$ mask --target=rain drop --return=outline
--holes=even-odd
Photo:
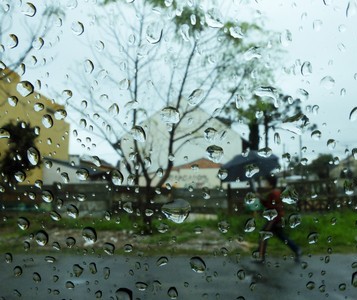
[[[206,141],[210,142],[214,141],[215,138],[217,133],[217,130],[213,128],[210,127],[208,128],[204,131],[204,137]]]
[[[181,223],[185,221],[189,214],[191,209],[191,205],[185,200],[181,199],[177,199],[173,201],[163,205],[161,208],[162,213],[170,220],[174,222],[175,223]]]
[[[45,114],[42,118],[42,124],[43,124],[45,128],[51,128],[53,125],[53,121],[52,117],[48,114]]]
[[[48,243],[48,239],[49,239],[48,235],[45,231],[42,230],[38,231],[35,235],[35,240],[39,246],[44,246]]]
[[[22,275],[22,271],[23,272],[21,267],[19,266],[15,266],[13,270],[13,273],[15,277],[18,277]]]
[[[357,107],[354,107],[351,111],[349,115],[349,120],[353,122],[356,121],[357,117]]]
[[[266,158],[270,157],[272,153],[272,149],[268,147],[264,147],[266,148],[262,148],[258,150],[257,154],[262,157]]]
[[[35,272],[33,274],[33,280],[36,284],[37,283],[41,282],[41,277],[39,273]]]
[[[134,140],[139,141],[137,142],[142,142],[142,143],[146,141],[146,134],[144,130],[141,126],[133,126],[130,132],[130,133]]]
[[[114,255],[115,247],[113,244],[109,243],[104,243],[103,248],[104,252],[109,255]]]
[[[73,272],[75,276],[76,277],[80,277],[82,274],[84,270],[80,265],[76,264],[74,264],[72,268]]]
[[[355,15],[357,11],[357,4],[355,0],[350,0],[348,4],[346,10],[346,16],[347,18],[351,17]]]
[[[206,269],[206,265],[202,258],[195,256],[190,259],[190,265],[192,270],[197,273],[203,273]]]
[[[247,178],[251,178],[252,177],[259,172],[259,168],[255,165],[254,164],[250,164],[250,165],[245,166],[245,175]]]
[[[78,36],[81,36],[79,35],[83,34],[84,30],[84,26],[81,22],[77,21],[78,22],[73,22],[71,26],[71,29],[74,34]]]
[[[84,239],[86,243],[92,244],[96,242],[97,240],[97,234],[94,228],[90,227],[85,227],[82,231],[82,236]]]
[[[203,100],[204,96],[204,91],[201,89],[195,89],[189,96],[187,101],[189,105],[194,106],[198,104]]]
[[[260,57],[261,59],[261,52],[259,47],[251,47],[251,48],[247,50],[244,54],[244,59],[247,61],[249,61],[255,58],[259,59]]]
[[[62,120],[66,118],[67,117],[67,113],[66,110],[62,109],[58,109],[54,114],[55,119],[58,120]]]
[[[124,178],[122,174],[119,170],[113,170],[111,173],[111,179],[113,184],[117,186],[123,185],[122,184],[124,180]]]
[[[288,221],[290,228],[295,228],[301,224],[301,216],[299,215],[300,214],[294,213],[289,216]]]
[[[217,175],[220,180],[223,180],[227,178],[228,176],[228,171],[225,169],[219,169],[218,173]]]
[[[111,105],[108,109],[109,114],[112,116],[117,116],[119,113],[119,106],[115,103]]]
[[[35,6],[32,3],[28,2],[26,3],[25,3],[22,9],[22,13],[27,16],[30,17],[31,17],[35,16],[36,12],[37,11]]]
[[[172,107],[168,106],[170,107],[165,107],[165,108],[161,110],[160,115],[162,121],[166,123],[173,124],[177,124],[180,120],[180,114],[178,110],[176,108]]]
[[[216,163],[220,162],[220,161],[223,157],[224,153],[223,148],[220,147],[215,145],[213,145],[208,147],[207,146],[206,153],[207,157],[212,161]]]
[[[174,287],[170,287],[167,293],[170,299],[177,299],[178,297],[178,292],[176,288]]]
[[[314,130],[311,134],[311,138],[316,141],[319,141],[321,139],[321,135],[322,135],[321,131],[317,130]]]
[[[26,178],[26,174],[22,171],[18,171],[14,174],[14,178],[15,178],[17,182],[24,182]]]
[[[15,107],[17,106],[18,102],[18,98],[15,96],[11,96],[8,98],[8,102],[10,106]]]
[[[337,143],[336,142],[334,139],[329,139],[327,142],[327,147],[331,150],[335,149]]]
[[[244,35],[242,31],[241,27],[237,26],[235,27],[230,27],[229,31],[230,35],[234,38],[241,39],[245,36]]]
[[[79,210],[78,209],[75,205],[71,204],[70,203],[67,207],[67,215],[72,218],[77,218],[79,214]]]
[[[146,37],[147,41],[151,44],[155,44],[159,43],[162,37],[163,31],[163,26],[161,23],[157,22],[153,23],[151,23],[147,28],[146,33]]]
[[[247,220],[245,224],[244,231],[248,233],[251,232],[253,232],[256,228],[256,223],[254,218],[251,218]]]
[[[92,61],[88,59],[87,58],[84,62],[84,71],[89,74],[91,74],[92,73],[94,69],[94,65]]]
[[[166,265],[168,262],[168,258],[165,256],[160,257],[156,262],[156,265],[160,267]]]
[[[76,171],[76,175],[79,180],[84,181],[88,179],[89,175],[89,173],[87,169],[81,168]]]
[[[316,244],[318,241],[319,234],[315,232],[313,232],[309,234],[307,238],[308,239],[308,243],[311,244]]]
[[[335,80],[330,76],[326,76],[322,78],[320,82],[321,86],[323,86],[325,89],[330,90],[333,88],[335,84]]]
[[[8,48],[12,49],[16,47],[17,47],[18,43],[18,37],[14,34],[9,34],[8,44],[7,42],[7,44]]]
[[[292,35],[291,31],[287,30],[286,30],[280,34],[280,41],[282,45],[282,46],[287,47],[292,43]]]
[[[281,143],[281,139],[279,133],[274,133],[274,142],[276,145],[280,145]]]
[[[44,41],[42,37],[38,37],[40,38],[35,39],[32,44],[32,45],[35,50],[39,50],[43,47],[44,43]]]
[[[10,137],[10,133],[6,130],[2,128],[0,128],[0,139],[9,139]]]
[[[208,10],[205,16],[205,19],[208,26],[214,28],[222,28],[224,25],[222,18],[223,20],[223,18],[219,10],[215,8],[211,8],[213,9]]]
[[[23,217],[19,217],[17,221],[17,223],[18,227],[22,230],[25,230],[29,228],[30,224],[29,220],[27,218]]]
[[[129,80],[125,78],[126,79],[121,79],[123,80],[119,81],[118,86],[119,84],[119,89],[124,90],[128,90],[130,86],[130,82]]]
[[[27,155],[28,159],[31,164],[31,165],[36,166],[39,162],[40,158],[40,154],[38,150],[36,148],[32,147],[30,147],[27,151]]]
[[[19,92],[22,97],[24,97],[28,96],[34,92],[34,86],[28,81],[22,81],[18,83],[16,87],[17,91]]]
[[[301,69],[301,74],[304,76],[308,76],[312,74],[312,64],[308,61],[306,61],[302,64]]]

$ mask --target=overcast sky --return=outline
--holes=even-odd
[[[309,93],[309,97],[302,103],[311,107],[315,106],[314,113],[305,112],[312,123],[316,123],[322,134],[320,140],[311,139],[310,132],[303,133],[301,137],[303,146],[307,147],[307,151],[303,155],[311,160],[319,153],[330,153],[343,159],[346,147],[351,149],[357,146],[354,134],[357,125],[357,121],[352,122],[348,119],[351,111],[357,104],[357,64],[356,60],[357,46],[357,13],[356,1],[318,0],[300,0],[295,2],[287,0],[258,0],[254,1],[242,0],[224,1],[223,14],[228,14],[239,21],[245,18],[260,20],[264,19],[264,27],[282,33],[282,46],[286,53],[283,63],[286,68],[295,67],[296,74],[288,74],[282,70],[277,70],[277,79],[276,86],[294,97],[301,97],[299,90],[304,89]],[[43,87],[43,93],[51,93],[51,86],[56,85],[70,86],[72,78],[65,76],[77,68],[82,67],[83,61],[91,55],[86,49],[88,45],[88,36],[95,32],[93,19],[88,17],[88,12],[100,11],[94,0],[81,1],[69,0],[62,7],[67,13],[62,25],[55,29],[55,34],[49,37],[54,46],[48,48],[46,54],[48,61],[53,61],[40,70],[40,79],[49,84],[49,88]],[[282,143],[278,145],[271,143],[272,148],[276,154],[281,155],[284,149],[292,154],[299,153],[299,136],[282,129],[277,131],[280,135]],[[110,150],[102,147],[98,141],[98,150],[104,160],[109,160],[112,155]],[[81,35],[76,34],[74,26],[78,21],[84,25],[85,32]],[[70,152],[80,153],[81,149],[73,137]],[[327,147],[327,142],[330,138],[336,140],[336,147],[332,149]],[[306,62],[311,64],[311,69],[306,68],[305,72],[301,73],[301,65]],[[34,2],[40,10],[42,6],[40,1]],[[291,33],[291,41],[286,38],[287,33]],[[207,5],[211,5],[211,1],[203,1]]]

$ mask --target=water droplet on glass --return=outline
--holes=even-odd
[[[266,158],[270,157],[272,153],[272,149],[268,147],[264,147],[266,148],[262,148],[258,150],[257,154],[262,157]]]
[[[267,209],[263,211],[262,216],[268,220],[268,221],[272,221],[273,220],[277,217],[278,213],[276,209]]]
[[[146,291],[148,287],[148,286],[149,285],[144,282],[136,282],[135,284],[136,288],[140,291]]]
[[[71,204],[67,205],[67,215],[72,218],[77,218],[79,214],[79,210],[78,209],[75,205]]]
[[[53,121],[52,117],[48,114],[45,114],[42,118],[42,124],[43,124],[45,128],[51,128],[53,125]]]
[[[146,37],[147,41],[151,44],[155,44],[159,43],[162,37],[163,31],[163,25],[159,22],[156,22],[149,24],[146,31]]]
[[[204,96],[204,91],[201,89],[195,89],[189,96],[187,102],[188,100],[189,105],[194,106],[198,104],[203,100]]]
[[[190,258],[190,265],[192,270],[197,273],[203,273],[206,269],[206,265],[203,259],[197,256]]]
[[[333,88],[335,84],[335,80],[330,76],[326,76],[322,78],[320,82],[321,86],[322,86],[326,89],[329,90],[333,89]]]
[[[11,253],[5,253],[5,261],[7,264],[12,263],[13,259],[13,257]]]
[[[120,82],[119,80],[118,86],[119,84],[119,89],[124,90],[128,90],[130,86],[130,81],[127,79],[126,78],[122,79]]]
[[[318,242],[319,234],[317,232],[313,232],[309,234],[307,238],[308,239],[308,243],[311,244],[315,244]]]
[[[77,21],[78,22],[73,22],[71,26],[71,29],[74,34],[78,36],[81,36],[79,35],[83,34],[84,30],[84,26],[81,22]]]
[[[315,287],[315,282],[311,281],[310,281],[306,284],[306,288],[310,290],[313,290]]]
[[[47,203],[51,203],[53,201],[54,197],[52,193],[53,192],[47,191],[49,190],[44,190],[43,192],[42,190],[42,194],[41,196],[43,201]]]
[[[9,34],[9,37],[7,43],[8,48],[12,49],[16,47],[17,47],[18,43],[18,37],[14,34]]]
[[[18,83],[16,87],[17,90],[22,97],[24,97],[28,96],[34,92],[34,86],[28,81],[22,81]]]
[[[76,239],[72,237],[68,237],[67,239],[66,237],[66,244],[68,248],[72,248],[76,243]]]
[[[35,50],[39,50],[43,47],[44,43],[44,41],[42,37],[40,37],[36,38],[33,42],[32,45]]]
[[[96,242],[97,240],[97,234],[94,228],[90,227],[85,227],[82,231],[82,236],[84,239],[86,243],[92,244]]]
[[[18,171],[14,174],[14,178],[15,178],[17,182],[24,182],[26,178],[26,174],[22,171]]]
[[[357,4],[355,0],[350,0],[348,4],[346,10],[346,16],[347,18],[351,17],[355,15],[357,11]]]
[[[80,277],[82,274],[84,270],[80,265],[76,264],[74,264],[72,268],[73,272],[75,276],[76,277]]]
[[[271,98],[275,101],[277,99],[276,90],[274,87],[267,86],[265,86],[260,87],[254,91],[255,94],[260,97],[267,97]]]
[[[319,31],[321,30],[323,23],[321,20],[314,20],[313,23],[313,30],[318,32]]]
[[[178,110],[176,108],[172,107],[169,106],[162,109],[160,113],[161,120],[166,123],[173,124],[175,124],[179,122],[180,120],[180,114]]]
[[[224,26],[223,19],[223,18],[219,10],[215,8],[212,8],[207,11],[205,15],[205,19],[208,26],[214,28],[221,28]]]
[[[74,283],[71,281],[66,281],[65,286],[67,289],[74,289],[75,287]]]
[[[176,288],[175,287],[171,287],[169,288],[167,293],[170,299],[177,299],[178,297],[178,292]]]
[[[349,120],[353,122],[357,120],[357,107],[354,107],[351,111],[349,115]]]
[[[58,212],[54,211],[51,211],[50,214],[51,219],[57,222],[61,220],[62,217],[61,216]]]
[[[115,247],[113,244],[109,243],[104,243],[103,248],[104,252],[109,255],[114,255]]]
[[[111,105],[108,109],[109,114],[112,116],[117,116],[119,113],[119,106],[115,103]]]
[[[39,163],[40,157],[39,151],[35,148],[34,147],[30,147],[27,151],[27,157],[30,163],[35,166]]]
[[[355,272],[352,274],[351,281],[351,285],[356,288],[357,288],[357,272]]]
[[[247,50],[244,54],[244,59],[247,61],[249,61],[256,58],[258,59],[261,58],[261,49],[258,47],[251,47],[251,48]]]
[[[256,174],[259,173],[260,170],[259,170],[258,166],[257,166],[253,164],[250,164],[245,166],[245,175],[247,178],[251,178],[252,177]]]
[[[251,218],[247,220],[245,224],[244,231],[250,233],[248,232],[253,232],[256,228],[256,223],[254,218]]]
[[[308,76],[312,74],[312,64],[308,61],[306,61],[302,64],[301,69],[301,74],[304,76]]]
[[[29,228],[30,224],[29,220],[27,218],[23,217],[19,217],[17,221],[17,223],[18,227],[22,230],[25,230]]]
[[[207,146],[206,153],[207,157],[212,161],[216,163],[220,162],[220,161],[223,157],[224,153],[223,148],[220,147],[215,145],[213,145],[208,147]]]
[[[79,180],[84,181],[88,179],[89,175],[89,171],[87,169],[81,168],[76,171],[76,175]]]
[[[168,262],[168,258],[165,256],[160,257],[157,261],[156,264],[156,265],[160,267],[166,265]]]
[[[130,132],[131,135],[134,139],[135,140],[139,142],[145,142],[146,140],[146,134],[144,130],[141,126],[133,126]]]
[[[13,273],[15,277],[18,277],[22,275],[22,271],[23,272],[21,267],[19,266],[15,266],[13,270]]]
[[[25,3],[24,3],[22,7],[22,13],[27,16],[31,17],[35,16],[37,10],[36,9],[35,5],[29,2]]]
[[[211,142],[215,139],[217,132],[217,130],[213,128],[210,127],[208,128],[204,131],[204,136],[205,140]]]
[[[219,169],[218,173],[217,175],[220,180],[223,180],[227,178],[228,176],[228,171],[225,169]]]
[[[117,186],[122,185],[124,178],[122,174],[119,170],[113,170],[111,173],[111,179],[113,184]]]
[[[11,135],[10,134],[7,130],[0,128],[0,139],[9,139]]]
[[[47,233],[45,231],[41,230],[39,231],[35,234],[35,240],[39,246],[45,246],[48,242],[49,238]]]
[[[290,30],[286,30],[280,34],[280,41],[282,45],[282,46],[287,47],[292,43],[292,34]]]
[[[321,139],[321,135],[322,135],[321,131],[317,130],[314,130],[311,134],[311,138],[317,141],[319,141]]]
[[[18,98],[15,96],[11,96],[8,98],[8,102],[10,106],[15,107],[17,106],[18,102]]]
[[[224,220],[218,223],[218,228],[220,232],[225,234],[226,233],[227,233],[230,227],[230,224],[226,221]]]
[[[327,147],[331,150],[335,149],[337,142],[333,139],[329,139],[327,142]]]
[[[296,204],[298,200],[298,195],[296,191],[293,187],[289,187],[289,186],[285,188],[285,189],[281,194],[281,198],[282,202],[289,204]]]
[[[237,26],[233,27],[230,27],[229,30],[230,35],[234,38],[242,39],[244,36],[243,32],[242,31],[241,27]]]
[[[188,216],[190,212],[191,208],[190,203],[185,200],[181,199],[177,199],[173,201],[165,204],[161,207],[161,209],[162,213],[170,220],[174,222],[175,223],[181,223],[185,221]]]
[[[55,111],[54,116],[56,120],[62,120],[66,118],[67,117],[67,113],[66,110],[62,109],[59,109]]]
[[[276,145],[280,145],[281,143],[281,139],[279,133],[274,133],[274,142]]]
[[[34,272],[33,275],[33,281],[36,283],[42,282],[40,281],[42,280],[40,274],[36,272]]]
[[[354,192],[354,185],[353,181],[349,180],[345,180],[343,186],[345,194],[349,196],[353,194]]]
[[[289,216],[288,221],[290,228],[294,228],[300,225],[301,223],[301,216],[299,215],[300,214],[294,213]]]

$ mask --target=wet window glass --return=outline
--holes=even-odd
[[[356,89],[357,71],[355,67],[357,12],[357,1],[318,0],[288,1],[239,0],[219,1],[178,0],[83,0],[47,1],[0,0],[0,299],[155,299],[261,299],[282,297],[286,299],[354,299],[357,291],[357,219],[356,215],[357,145],[354,136],[357,119]]]

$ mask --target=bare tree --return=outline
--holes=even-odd
[[[79,121],[82,127],[106,140],[119,156],[120,163],[128,173],[128,184],[139,184],[139,178],[143,178],[147,193],[141,201],[142,214],[153,198],[153,188],[160,188],[166,183],[174,164],[174,157],[185,144],[203,137],[203,133],[210,121],[220,115],[224,108],[237,98],[241,93],[245,94],[254,88],[251,82],[257,84],[259,75],[252,73],[255,68],[264,68],[264,57],[268,50],[263,50],[271,37],[256,25],[245,23],[237,23],[224,20],[217,10],[204,11],[199,7],[182,6],[179,14],[176,7],[169,8],[153,6],[151,1],[138,1],[129,4],[121,1],[105,5],[105,12],[101,17],[96,16],[99,28],[99,33],[105,40],[95,38],[92,43],[94,47],[93,55],[84,62],[85,74],[79,70],[78,82],[75,87],[81,98],[78,102],[68,98],[67,107],[80,113]],[[213,160],[217,160],[222,150],[218,145],[211,145],[207,150],[207,155]],[[111,175],[121,182],[123,178],[119,170]],[[153,161],[158,162],[153,170]],[[254,39],[261,41],[254,44]],[[203,110],[205,117],[201,117]]]

